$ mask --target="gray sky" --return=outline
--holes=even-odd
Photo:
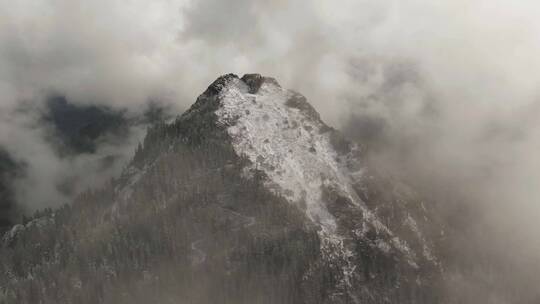
[[[455,191],[483,209],[490,225],[499,227],[503,241],[512,233],[518,234],[523,246],[540,255],[537,230],[540,217],[540,152],[539,104],[540,62],[540,2],[529,0],[516,1],[504,0],[342,0],[252,1],[192,0],[130,1],[110,0],[75,1],[65,0],[0,0],[0,144],[29,163],[29,179],[36,185],[34,194],[58,195],[47,181],[48,176],[64,176],[67,170],[87,172],[85,157],[67,160],[59,158],[44,141],[42,129],[29,127],[34,120],[31,115],[13,116],[12,112],[23,101],[39,107],[50,91],[63,93],[72,102],[84,104],[104,104],[135,111],[151,97],[175,104],[175,109],[179,114],[219,75],[231,72],[239,74],[255,72],[275,77],[283,86],[295,89],[305,94],[328,122],[380,149],[378,162],[428,188]],[[33,194],[25,194],[26,204],[39,205]],[[20,193],[28,193],[24,184]],[[117,149],[131,150],[129,145]]]

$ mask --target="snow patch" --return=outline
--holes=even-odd
[[[247,168],[248,175],[258,170],[263,171],[267,177],[266,186],[271,191],[282,196],[305,211],[309,219],[321,227],[320,235],[324,247],[343,247],[344,238],[338,234],[336,219],[329,211],[323,197],[323,189],[331,188],[363,212],[365,221],[369,222],[371,227],[390,237],[390,244],[381,245],[380,250],[386,251],[390,245],[406,256],[410,265],[415,265],[415,256],[405,242],[397,238],[367,207],[357,194],[352,185],[365,174],[365,169],[357,163],[351,163],[347,157],[338,153],[332,143],[331,133],[328,128],[312,110],[290,105],[292,100],[303,97],[295,92],[284,89],[274,82],[264,81],[258,90],[254,93],[245,82],[237,78],[231,78],[220,90],[218,98],[220,105],[216,112],[219,125],[225,127],[236,153],[249,159],[251,164]],[[341,252],[342,258],[348,259],[345,247]],[[353,145],[351,153],[358,153],[358,147]],[[355,269],[348,269],[351,274]]]

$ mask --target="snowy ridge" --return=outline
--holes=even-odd
[[[248,158],[251,163],[245,173],[250,174],[255,170],[262,170],[267,176],[266,186],[272,191],[284,197],[305,211],[308,218],[321,227],[320,235],[327,253],[331,255],[336,253],[331,248],[339,248],[340,255],[347,261],[352,253],[344,244],[345,238],[339,234],[336,219],[329,211],[323,196],[323,189],[331,188],[341,196],[347,198],[349,203],[362,210],[365,220],[378,231],[389,236],[390,244],[382,240],[377,244],[381,250],[388,251],[391,246],[406,256],[410,265],[416,267],[416,257],[405,242],[397,237],[368,209],[352,187],[354,178],[362,175],[363,169],[358,167],[352,173],[343,157],[337,152],[331,141],[331,133],[312,108],[301,107],[307,103],[303,96],[295,92],[281,88],[275,80],[255,75],[247,75],[242,78],[230,77],[220,88],[219,97],[220,105],[216,112],[219,124],[224,127],[231,138],[233,146],[237,154]],[[356,236],[361,236],[365,231],[355,231]],[[352,273],[354,269],[351,264],[351,269],[343,271]]]
[[[285,102],[292,96],[291,92],[282,89],[272,84],[264,83],[257,94],[248,94],[248,87],[241,80],[237,79],[224,89],[221,94],[222,106],[216,113],[224,125],[231,125],[226,129],[233,140],[233,145],[237,153],[248,157],[252,164],[251,169],[259,169],[266,173],[270,181],[268,185],[271,190],[284,196],[292,202],[305,206],[308,217],[321,225],[325,231],[331,233],[336,231],[336,225],[335,220],[326,209],[321,200],[321,187],[323,183],[331,183],[345,178],[338,169],[335,160],[337,156],[331,149],[324,134],[318,134],[321,127],[317,122],[309,120],[297,109],[285,106]]]

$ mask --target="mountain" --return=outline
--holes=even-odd
[[[439,244],[444,237],[444,227],[437,219],[430,203],[423,200],[403,183],[385,176],[367,164],[361,144],[353,143],[321,120],[320,116],[301,94],[281,87],[275,79],[255,74],[239,76],[229,74],[221,77],[211,84],[190,109],[169,124],[158,124],[151,128],[122,175],[101,189],[88,191],[80,195],[76,201],[58,210],[45,210],[24,224],[16,226],[4,235],[0,261],[1,303],[437,303],[442,301],[439,291],[443,282],[444,266],[438,255]]]

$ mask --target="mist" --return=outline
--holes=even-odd
[[[340,1],[339,5],[329,1],[220,1],[216,0],[182,1],[88,1],[83,3],[61,0],[23,0],[15,2],[0,0],[0,144],[18,162],[25,163],[26,173],[16,181],[16,202],[32,210],[59,204],[69,200],[50,180],[51,175],[81,179],[76,189],[96,185],[121,170],[121,161],[104,176],[90,160],[117,153],[127,161],[145,129],[134,129],[123,144],[101,141],[95,151],[65,158],[50,143],[46,125],[37,118],[51,93],[61,94],[74,105],[107,107],[124,111],[130,115],[141,113],[150,100],[159,100],[169,105],[170,115],[180,114],[217,76],[227,73],[255,72],[275,77],[282,85],[302,92],[328,122],[368,148],[366,157],[376,166],[410,184],[439,205],[443,216],[463,218],[453,230],[465,236],[456,247],[468,249],[451,251],[466,256],[489,252],[513,270],[517,285],[540,276],[540,243],[537,232],[540,215],[540,160],[537,152],[540,145],[538,88],[540,81],[540,4],[534,1],[430,1],[424,0]],[[490,290],[493,301],[504,301],[504,297]],[[460,214],[464,209],[476,215],[470,217]]]

